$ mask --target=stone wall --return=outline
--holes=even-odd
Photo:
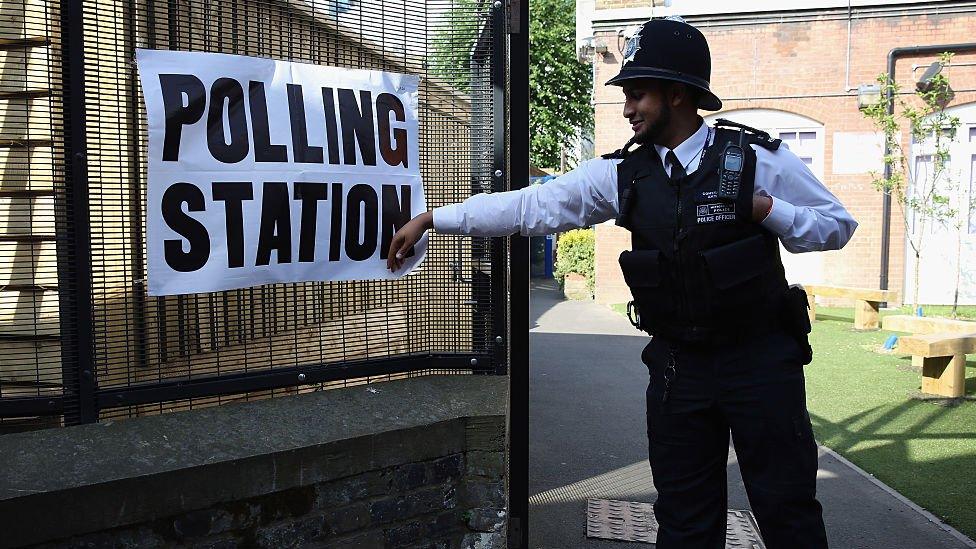
[[[126,421],[0,436],[0,458],[6,465],[0,479],[0,546],[149,548],[179,546],[203,548],[271,547],[504,547],[507,518],[505,432],[506,378],[468,375],[424,377],[297,396]]]

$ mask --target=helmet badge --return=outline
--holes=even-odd
[[[634,59],[635,54],[640,48],[641,31],[644,29],[642,28],[631,37],[630,37],[626,43],[624,51],[624,57],[622,65],[625,65]]]

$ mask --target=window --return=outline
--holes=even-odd
[[[814,160],[817,156],[822,148],[822,144],[818,139],[818,132],[814,131],[789,131],[785,132],[781,131],[778,136],[800,159],[811,171],[814,171]]]
[[[934,168],[932,155],[925,154],[916,156],[915,159],[913,177],[915,184],[923,184],[931,175]]]
[[[911,140],[912,144],[923,142],[929,142],[933,140],[935,136],[935,130],[928,132],[922,139],[918,139],[913,133]],[[955,136],[951,129],[947,127],[942,129],[941,134],[942,139],[954,140]],[[974,133],[972,127],[970,130],[970,140],[972,141]]]

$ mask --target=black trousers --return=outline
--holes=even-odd
[[[647,401],[649,460],[658,497],[654,507],[659,526],[657,549],[721,549],[725,547],[727,496],[726,472],[730,432],[749,500],[768,549],[827,548],[821,505],[816,499],[817,450],[806,408],[803,368],[799,344],[789,335],[778,331],[725,346],[679,345],[660,337],[654,337],[641,356],[650,373]],[[663,402],[666,369],[673,352],[676,366],[667,401]]]

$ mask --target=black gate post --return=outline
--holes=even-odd
[[[515,234],[510,241],[510,395],[510,451],[509,496],[511,518],[509,532],[509,546],[515,548],[528,548],[529,413],[529,238]],[[511,190],[528,186],[529,174],[529,0],[510,0],[509,23],[510,96],[509,109],[509,182]]]
[[[62,367],[65,398],[65,424],[90,423],[97,421],[97,410],[95,406],[95,377],[94,362],[90,226],[87,160],[84,47],[83,0],[61,0],[61,13],[63,100],[65,130],[64,157],[65,175],[63,192],[58,193],[63,213],[61,217],[57,242],[60,332],[62,347]]]

